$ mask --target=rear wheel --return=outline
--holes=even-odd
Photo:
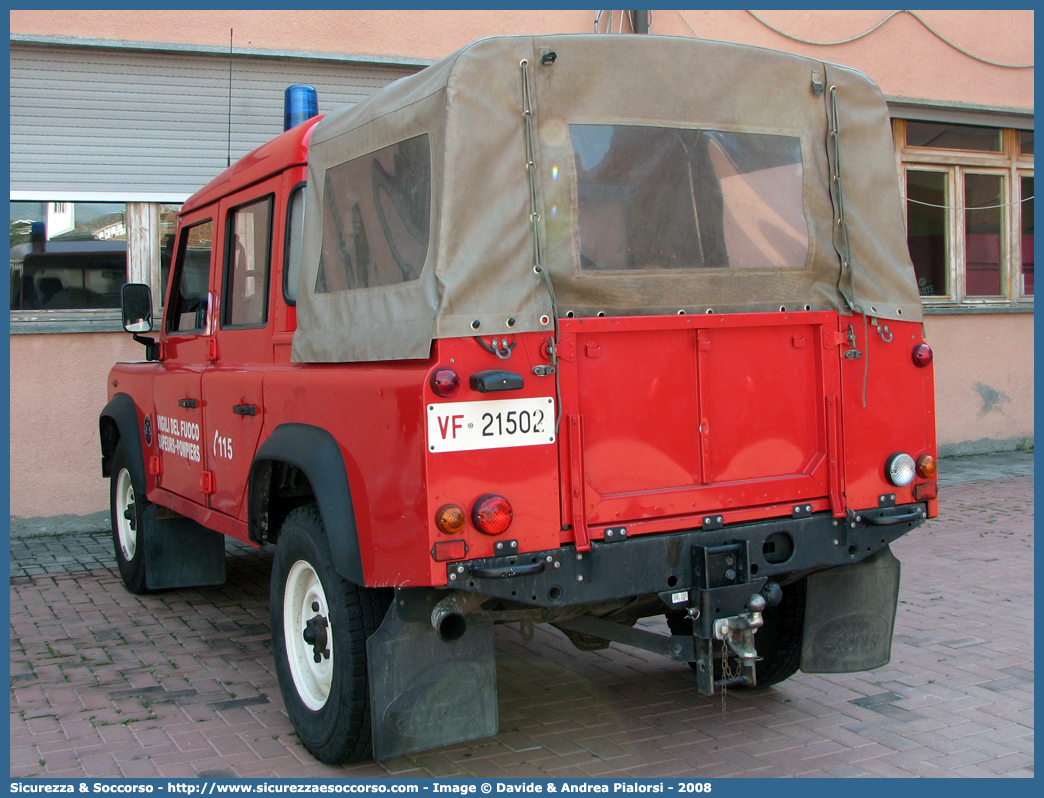
[[[764,623],[754,636],[754,642],[759,658],[756,664],[757,687],[766,687],[785,681],[799,669],[802,645],[806,582],[801,579],[782,588],[782,598],[778,605],[768,607],[762,612]],[[670,631],[676,635],[692,635],[692,621],[682,612],[672,612],[665,615]],[[739,660],[730,655],[730,671],[739,672]],[[715,679],[721,679],[721,661],[717,658],[714,663]],[[698,663],[689,663],[693,670],[698,670]]]
[[[755,634],[755,646],[761,659],[756,665],[758,687],[774,685],[787,679],[798,671],[803,641],[803,628],[805,605],[806,581],[801,579],[782,588],[783,597],[779,604],[769,607],[763,612],[764,626]]]
[[[130,468],[129,454],[120,441],[113,456],[110,483],[110,512],[115,556],[122,580],[129,591],[136,594],[149,593],[146,582],[144,531],[144,515],[149,503],[145,498],[145,485],[136,484]]]
[[[366,641],[378,629],[390,603],[391,591],[360,587],[340,577],[335,571],[318,507],[310,505],[296,509],[285,520],[278,538],[272,573],[270,609],[276,672],[287,712],[302,743],[319,760],[326,763],[350,762],[369,757],[372,752]]]

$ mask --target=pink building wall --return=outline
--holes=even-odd
[[[10,11],[11,32],[16,33],[228,46],[228,28],[235,29],[235,44],[244,47],[437,59],[483,36],[528,33],[593,33],[595,11],[557,10],[266,11],[234,10],[112,12],[60,10],[22,11]],[[974,61],[935,37],[918,18],[957,45],[985,59],[1010,64],[1033,63],[1034,51],[1033,10],[930,10],[898,13],[874,32],[851,43],[827,47],[802,44],[775,32],[744,10],[653,11],[652,33],[740,42],[820,58],[860,69],[878,82],[886,96],[1020,108],[1033,108],[1033,70],[1010,70]],[[849,39],[873,27],[892,12],[880,10],[824,11],[777,10],[755,12],[764,22],[792,36],[822,43]],[[618,29],[621,12],[614,12],[614,31]]]
[[[101,478],[98,414],[107,401],[106,376],[114,361],[140,359],[144,349],[126,334],[95,333],[85,334],[10,335],[11,515],[23,517],[90,514],[108,508],[108,481]]]
[[[228,28],[235,28],[235,44],[240,47],[437,59],[475,39],[494,34],[592,32],[594,11],[81,11],[10,11],[11,33],[228,46]],[[142,351],[126,334],[105,333],[68,335],[11,335],[11,516],[88,515],[108,508],[108,482],[101,478],[97,415],[105,402],[107,369],[118,359],[139,359]],[[941,41],[910,13],[898,13],[873,33],[847,44],[825,47],[800,44],[771,30],[745,11],[654,11],[652,33],[729,40],[795,52],[859,68],[874,79],[888,97],[1033,110],[1033,70],[1006,69],[977,62]],[[936,353],[938,444],[953,451],[1012,447],[1033,435],[1033,314],[935,315],[926,317],[927,338]],[[1033,62],[1033,11],[952,11],[932,10],[916,14],[952,42],[984,58],[1012,64]],[[819,41],[841,41],[867,30],[887,16],[885,11],[757,11],[762,20],[794,36]]]
[[[1034,436],[1034,314],[961,315],[934,315],[925,317],[926,335],[935,357],[937,435],[939,446],[960,453],[973,453],[1021,446]]]

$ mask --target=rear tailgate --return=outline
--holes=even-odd
[[[813,506],[808,509],[842,512],[839,409],[841,347],[837,346],[838,315],[834,311],[693,316],[564,319],[561,323],[561,373],[563,413],[561,451],[563,524],[573,526],[578,545],[604,535],[598,527],[626,524],[630,533],[696,526],[707,523],[727,522],[792,514],[794,502]]]

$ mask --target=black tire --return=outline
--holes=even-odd
[[[145,511],[150,504],[145,497],[145,486],[134,473],[142,473],[143,469],[133,469],[130,459],[134,454],[127,451],[122,441],[118,444],[113,456],[110,483],[110,511],[115,557],[123,583],[131,593],[142,594],[150,592],[146,583],[145,550]]]
[[[769,607],[763,612],[764,624],[755,634],[755,646],[761,659],[756,665],[757,687],[767,687],[784,681],[798,671],[803,641],[803,626],[805,609],[806,581],[801,579],[782,588],[783,597],[778,605]]]
[[[754,640],[759,659],[756,664],[757,688],[771,686],[786,680],[799,669],[803,637],[803,628],[806,582],[801,579],[782,588],[783,597],[778,605],[767,607],[763,613],[764,625],[756,632]],[[669,629],[674,635],[692,635],[692,623],[686,614],[678,612],[665,613]],[[719,658],[714,661],[715,679],[721,679],[721,663]],[[740,665],[734,657],[730,657],[730,670],[738,672]],[[689,663],[695,672],[698,668],[698,663]]]
[[[370,758],[372,751],[366,641],[379,627],[390,604],[392,590],[359,587],[336,574],[319,511],[314,504],[296,509],[287,516],[278,538],[273,565],[270,598],[271,628],[276,671],[286,710],[302,744],[321,762],[334,764]],[[310,631],[313,636],[306,643],[305,634]]]

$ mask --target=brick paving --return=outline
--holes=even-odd
[[[179,590],[138,598],[122,589],[106,534],[20,538],[11,541],[11,777],[85,777],[667,777],[848,777],[852,776],[1027,777],[1033,776],[1033,455],[1013,456],[1017,468],[954,468],[956,486],[943,494],[942,515],[893,546],[903,571],[891,664],[870,673],[796,676],[776,687],[728,694],[723,716],[721,698],[699,696],[690,669],[644,652],[614,646],[602,652],[579,653],[553,628],[537,627],[532,641],[523,640],[517,627],[496,628],[500,731],[496,737],[387,762],[334,767],[316,763],[297,741],[282,706],[269,651],[267,595],[272,553],[229,543],[227,583],[221,587]]]

